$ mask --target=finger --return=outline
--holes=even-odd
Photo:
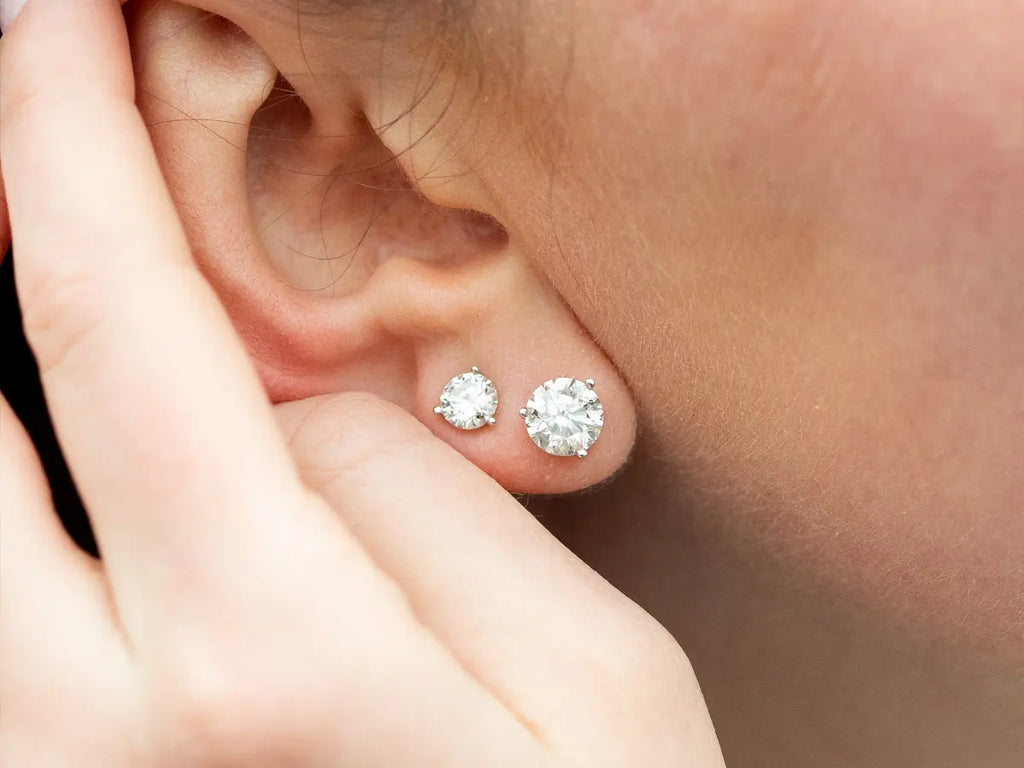
[[[466,668],[508,705],[536,724],[558,723],[564,730],[540,734],[542,742],[583,755],[590,743],[564,743],[574,735],[591,734],[596,717],[610,729],[651,728],[646,737],[652,746],[679,733],[658,720],[638,724],[632,710],[637,690],[690,715],[677,724],[692,729],[695,754],[702,748],[714,755],[718,751],[701,693],[680,649],[661,626],[574,556],[497,484],[403,411],[363,394],[322,397],[277,406],[278,417],[304,479],[342,516],[378,564],[398,582],[410,600],[416,615],[448,645]]]
[[[4,699],[5,716],[12,706],[24,704],[23,697],[41,688],[52,693],[67,683],[60,676],[76,666],[69,660],[94,652],[101,637],[114,635],[105,585],[97,562],[77,547],[61,525],[51,502],[48,485],[30,440],[5,400],[0,396],[0,570],[0,603],[3,607],[3,620],[0,635],[0,677],[4,691],[19,690],[19,702]],[[82,668],[91,668],[98,659],[94,656]],[[80,628],[74,637],[69,634],[68,627]]]
[[[4,186],[2,162],[0,162],[0,264],[2,264],[11,245],[11,232],[7,205],[6,194]],[[3,39],[3,29],[7,28],[7,19],[0,18],[0,48],[4,46]],[[0,0],[0,10],[7,11],[6,4]]]
[[[124,724],[125,710],[101,714],[103,707],[124,706],[125,695],[133,690],[128,673],[128,659],[99,563],[76,546],[61,525],[53,507],[44,474],[30,440],[6,402],[0,396],[0,603],[3,619],[0,623],[0,699],[3,703],[3,755],[11,759],[10,765],[58,765],[67,760],[66,745],[96,740],[95,725],[111,714]]]
[[[299,631],[289,651],[277,653],[271,663],[284,679],[275,690],[280,699],[261,689],[253,701],[239,702],[244,712],[264,712],[257,700],[266,698],[266,709],[276,721],[266,726],[273,731],[289,716],[281,711],[281,701],[300,691],[311,700],[332,703],[319,712],[308,713],[308,701],[297,701],[295,709],[308,714],[299,727],[306,733],[313,717],[322,717],[321,741],[340,742],[351,759],[388,765],[411,764],[428,758],[446,765],[515,766],[541,764],[540,749],[527,731],[487,692],[465,674],[433,636],[423,630],[361,551],[349,553],[350,569],[368,583],[359,615],[346,617],[346,631],[319,643],[327,627],[343,625],[311,621],[307,631]],[[112,626],[112,612],[96,562],[77,549],[62,529],[49,503],[46,482],[29,440],[5,402],[0,398],[0,561],[0,595],[4,619],[0,627],[0,693],[4,702],[5,754],[33,757],[24,765],[41,765],[54,732],[61,731],[58,747],[70,738],[95,737],[96,733],[74,734],[82,724],[125,721],[125,700],[141,710],[142,704],[125,649]],[[308,589],[308,583],[294,588],[278,583],[261,592],[286,592],[292,608]],[[235,680],[241,686],[254,679],[281,681],[260,665]],[[219,675],[246,654],[247,643],[232,644],[231,660],[218,668]],[[325,599],[323,610],[345,613],[352,604]],[[481,757],[491,741],[505,745],[497,759]],[[451,739],[451,723],[461,723],[468,731],[465,738]],[[166,635],[181,640],[180,626],[169,626]],[[235,713],[218,709],[212,716],[231,719]],[[182,683],[174,679],[167,688],[176,691]],[[366,663],[374,655],[387,663]],[[388,695],[402,695],[400,707]],[[422,733],[416,741],[409,740],[409,733]],[[104,706],[118,709],[100,715]],[[347,673],[329,675],[339,668]]]
[[[18,282],[27,334],[36,354],[57,431],[89,512],[126,622],[174,607],[201,605],[231,589],[245,590],[237,558],[260,559],[259,547],[268,543],[282,510],[293,508],[300,489],[260,384],[221,306],[192,264],[187,244],[133,100],[133,78],[122,14],[115,0],[75,3],[58,0],[32,0],[3,45],[0,144],[12,223],[18,238]],[[224,579],[218,590],[209,582]]]
[[[34,615],[53,612],[52,602],[66,606],[91,592],[98,573],[96,561],[78,547],[64,529],[53,507],[46,478],[30,439],[5,399],[0,396],[0,547],[0,568],[3,574],[0,585],[5,620],[25,611]]]

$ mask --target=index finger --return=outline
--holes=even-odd
[[[215,568],[227,568],[223,552],[254,544],[260,530],[270,537],[270,521],[301,498],[301,486],[279,436],[263,389],[221,305],[193,265],[186,240],[133,97],[133,77],[124,23],[117,0],[31,0],[3,43],[0,97],[0,146],[18,262],[17,276],[27,334],[37,356],[57,431],[90,514],[118,599],[141,609],[156,595],[180,592],[186,569],[189,583],[204,584]]]

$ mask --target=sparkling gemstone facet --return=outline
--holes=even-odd
[[[550,454],[558,456],[584,456],[600,435],[604,420],[602,403],[593,389],[593,382],[564,377],[547,381],[535,390],[522,412],[528,433],[538,447]]]
[[[434,410],[454,426],[460,429],[468,430],[477,429],[494,422],[494,415],[498,406],[498,396],[495,388],[490,380],[475,370],[461,374],[450,380],[443,389],[440,398],[440,406]]]

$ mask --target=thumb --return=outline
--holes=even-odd
[[[279,405],[275,411],[305,483],[328,501],[376,561],[402,588],[415,614],[494,695],[535,729],[543,743],[565,753],[588,757],[588,765],[655,764],[636,760],[637,733],[651,755],[670,756],[685,742],[688,765],[720,765],[721,756],[697,681],[682,650],[664,628],[569,551],[497,483],[400,408],[366,394],[344,393]],[[613,760],[616,746],[624,751]]]

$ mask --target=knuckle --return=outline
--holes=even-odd
[[[89,271],[77,260],[55,258],[53,262],[63,262],[59,268],[46,268],[37,274],[23,293],[23,321],[26,334],[32,345],[41,373],[45,375],[63,366],[71,359],[77,356],[106,320],[109,303],[101,280]]]
[[[285,736],[296,714],[293,708],[277,706],[288,697],[265,671],[266,666],[239,660],[240,654],[177,654],[162,664],[154,695],[164,721],[169,725],[169,738],[178,742],[183,738],[202,756],[222,756],[226,754],[255,754],[274,749]]]
[[[8,48],[4,50],[3,61],[5,76],[0,82],[0,102],[3,106],[0,110],[0,124],[7,125],[13,118],[21,119],[39,99],[48,93],[46,78],[37,76],[38,71],[26,58],[26,46],[18,45],[16,40],[12,38]]]
[[[76,96],[63,88],[56,87],[53,73],[34,64],[32,55],[24,50],[28,46],[16,44],[13,37],[10,50],[3,52],[4,77],[0,79],[0,128],[5,134],[34,139],[31,143],[22,142],[23,149],[31,149],[33,145],[38,146],[42,143],[35,140],[40,134],[44,134],[71,114],[80,102]]]
[[[696,686],[697,679],[689,658],[683,649],[673,636],[663,626],[652,620],[653,627],[647,638],[645,645],[648,654],[654,659],[654,663],[650,668],[656,675],[672,682],[674,687],[680,683]]]
[[[607,650],[608,674],[613,688],[642,691],[653,700],[677,699],[682,691],[692,691],[697,689],[697,680],[689,659],[674,637],[660,623],[644,613],[630,629],[615,636]]]

